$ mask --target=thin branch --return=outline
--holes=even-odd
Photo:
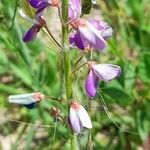
[[[62,99],[58,99],[53,97],[47,96],[45,96],[46,98],[57,101],[61,102],[65,101]]]
[[[78,58],[73,66],[73,69],[80,61],[86,54],[85,51],[84,54],[83,52],[79,58]]]
[[[47,26],[45,26],[45,28],[49,35],[55,43],[61,50],[62,52],[63,48],[62,47],[54,37],[51,33]]]
[[[62,25],[65,26],[65,24],[61,14],[61,10],[59,6],[58,8],[58,12],[59,18],[61,22]]]
[[[21,121],[18,120],[8,119],[8,121],[18,123],[27,125],[32,126],[38,128],[38,127],[47,128],[51,128],[55,126],[46,125],[43,125],[33,124]]]
[[[73,74],[74,73],[88,63],[86,62],[82,64],[73,70],[72,70],[71,74]]]

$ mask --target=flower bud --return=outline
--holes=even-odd
[[[43,100],[44,99],[44,95],[43,94],[39,92],[35,92],[35,93],[22,94],[16,95],[10,95],[8,99],[10,103],[21,104],[25,106],[30,109],[34,108],[36,103],[37,103]]]

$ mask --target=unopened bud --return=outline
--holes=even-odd
[[[52,117],[57,118],[60,116],[60,109],[59,109],[55,107],[51,107],[50,109],[50,113]]]

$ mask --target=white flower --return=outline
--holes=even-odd
[[[81,105],[77,102],[74,101],[70,103],[70,104],[69,119],[68,117],[69,121],[69,123],[74,132],[79,133],[83,130],[84,127],[90,129],[92,128],[92,125],[91,120],[87,112],[82,105]]]
[[[17,95],[10,95],[8,99],[10,103],[21,104],[27,107],[28,108],[33,108],[35,104],[35,103],[39,102],[44,99],[44,95],[43,94],[39,92],[36,92],[34,93],[21,94]]]

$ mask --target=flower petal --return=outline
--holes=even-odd
[[[91,29],[86,26],[80,26],[78,27],[80,34],[81,38],[86,39],[88,41],[90,42],[88,43],[95,43],[95,37],[94,33],[90,30]],[[84,42],[84,41],[83,40],[83,42]]]
[[[42,7],[35,12],[35,17],[34,15],[35,20],[37,20],[38,22],[38,20],[43,14],[46,7],[45,5],[44,7]]]
[[[29,109],[33,109],[35,107],[36,103],[30,103],[32,104],[24,105],[24,106]]]
[[[106,28],[108,26],[106,22],[102,21],[99,21],[94,19],[90,19],[89,22],[98,30],[102,30]]]
[[[84,46],[80,35],[80,31],[79,33],[78,30],[74,37],[74,42],[75,44],[79,49],[84,50]]]
[[[74,12],[71,6],[72,5],[68,5],[68,15],[70,19],[74,19],[75,17],[74,16]]]
[[[80,120],[83,127],[90,129],[92,128],[92,125],[91,120],[87,112],[81,104],[80,107],[77,111],[77,114]]]
[[[91,69],[87,77],[85,84],[85,88],[87,95],[91,98],[95,97],[98,84],[98,80],[99,80],[97,76],[95,75],[94,74],[92,70]]]
[[[9,102],[12,103],[21,104],[25,105],[29,105],[33,103],[36,103],[37,101],[35,98],[35,93],[30,93],[28,94],[24,94],[14,95],[10,95],[9,98]]]
[[[99,21],[94,19],[89,20],[89,22],[98,30],[101,35],[105,40],[109,38],[112,34],[113,31],[111,27],[110,26],[109,27],[107,23],[103,21]]]
[[[43,7],[47,5],[48,2],[47,1],[39,0],[29,0],[30,5],[34,8],[38,9]]]
[[[75,35],[71,34],[69,36],[69,43],[72,44],[74,43],[74,36]]]
[[[75,19],[79,17],[80,17],[81,11],[81,1],[79,0],[69,0],[68,11],[68,15],[70,19]]]
[[[99,31],[99,30],[96,29],[90,22],[86,21],[86,25],[84,26],[79,26],[78,28],[80,32],[80,35],[82,39],[86,39],[87,40],[86,43],[88,40],[89,45],[90,45],[94,48],[98,50],[102,50],[106,47],[107,43],[106,42],[101,35]]]
[[[102,37],[106,40],[107,39],[111,36],[112,36],[113,30],[110,26],[108,26],[102,31],[101,32]]]
[[[102,81],[108,82],[113,79],[119,76],[121,72],[121,68],[119,66],[110,64],[95,64],[97,65],[93,65],[92,68],[94,72],[97,76],[98,77],[100,78],[98,79],[104,80]]]
[[[101,32],[100,34],[99,30],[96,29],[91,23],[87,21],[87,25],[88,27],[94,35],[95,37],[95,42],[93,43],[91,43],[94,48],[98,50],[102,50],[106,47],[107,43],[106,42],[101,35]]]
[[[71,127],[74,131],[74,132],[78,133],[82,131],[81,130],[83,129],[83,126],[82,126],[78,116],[76,112],[77,111],[72,108],[70,108],[69,116],[69,120]]]
[[[28,42],[34,39],[39,31],[40,29],[41,28],[37,25],[33,25],[23,36],[23,40],[24,42]]]

